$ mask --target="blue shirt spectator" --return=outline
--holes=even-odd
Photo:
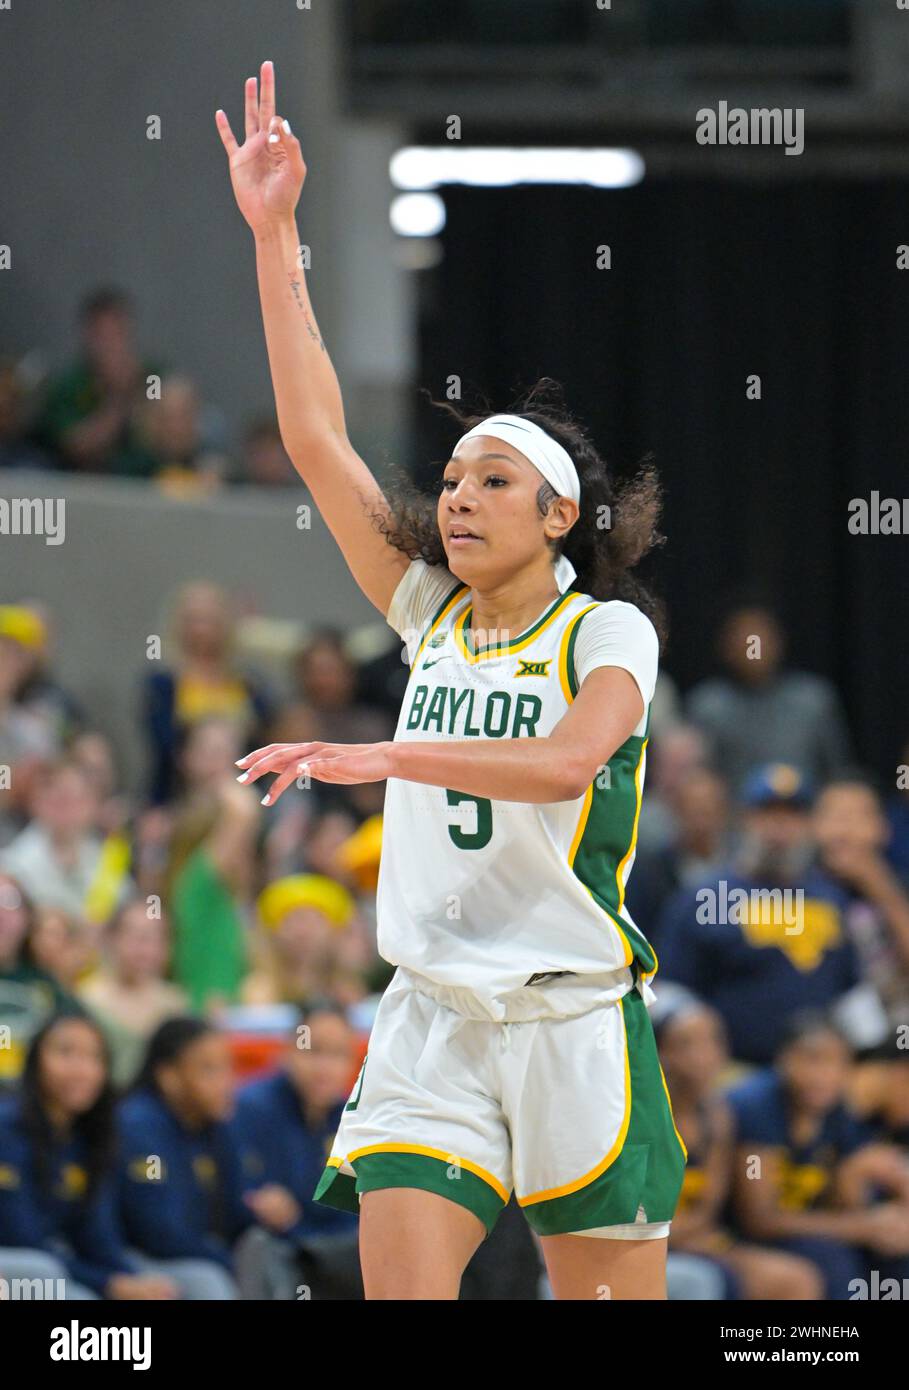
[[[3,1267],[2,1248],[35,1250],[56,1256],[73,1280],[103,1296],[113,1275],[135,1272],[135,1265],[126,1255],[117,1225],[112,1178],[105,1178],[88,1194],[89,1157],[85,1139],[75,1132],[44,1151],[46,1180],[41,1181],[32,1140],[26,1126],[19,1097],[0,1099],[0,1273]]]
[[[243,1183],[240,1156],[229,1122],[213,1122],[194,1130],[185,1125],[159,1095],[149,1090],[139,1090],[122,1102],[119,1110],[121,1161],[119,1188],[121,1221],[129,1243],[142,1252],[161,1259],[192,1258],[212,1260],[230,1270],[232,1245],[254,1219],[242,1200]]]
[[[759,1072],[729,1090],[725,1097],[734,1119],[737,1144],[777,1148],[781,1154],[779,1205],[791,1210],[804,1210],[822,1203],[827,1195],[838,1163],[874,1139],[873,1131],[839,1102],[820,1117],[816,1130],[811,1138],[801,1141],[793,1137],[790,1105],[784,1080],[775,1069],[770,1068]]]
[[[335,1233],[356,1229],[358,1217],[313,1202],[312,1197],[321,1175],[343,1112],[343,1100],[333,1107],[314,1128],[308,1121],[300,1097],[287,1075],[283,1072],[249,1082],[238,1094],[236,1114],[233,1123],[242,1154],[244,1174],[249,1188],[276,1183],[291,1193],[301,1208],[300,1220],[283,1234],[289,1239],[304,1239],[307,1235]]]
[[[800,1007],[827,1007],[859,981],[858,963],[841,919],[847,896],[820,872],[810,871],[788,890],[803,893],[802,899],[790,898],[793,914],[779,913],[755,895],[772,887],[768,881],[731,873],[697,889],[685,888],[671,898],[664,911],[658,931],[660,975],[688,987],[719,1011],[727,1028],[734,1058],[764,1066],[772,1060],[785,1020]]]

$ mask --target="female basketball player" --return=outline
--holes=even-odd
[[[468,427],[453,449],[431,517],[418,497],[386,498],[347,438],[338,383],[316,323],[299,259],[295,209],[306,173],[299,143],[276,112],[273,66],[246,83],[246,140],[239,146],[222,111],[216,116],[238,205],[253,232],[267,346],[283,442],[363,591],[407,644],[412,669],[395,738],[376,745],[273,744],[241,759],[244,782],[277,772],[267,805],[303,774],[339,784],[388,780],[378,898],[379,950],[398,970],[379,1007],[366,1060],[348,1103],[316,1198],[361,1213],[361,1259],[368,1298],[456,1299],[463,1269],[514,1191],[542,1245],[557,1299],[664,1298],[666,1243],[685,1164],[647,1012],[656,956],[624,907],[625,884],[633,861],[658,652],[656,628],[642,610],[650,601],[626,572],[654,541],[659,489],[649,470],[617,496],[587,435],[569,420],[540,408],[537,390],[517,415],[457,418]]]

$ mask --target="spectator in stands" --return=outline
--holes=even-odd
[[[115,1142],[114,1105],[103,1038],[96,1024],[80,1014],[62,1013],[45,1022],[31,1044],[19,1093],[0,1102],[0,1273],[6,1279],[62,1280],[65,1299],[157,1300],[177,1297],[176,1283],[158,1272],[140,1272],[123,1247],[114,1200]]]
[[[647,761],[647,786],[639,818],[637,845],[640,852],[665,849],[673,844],[679,829],[675,804],[678,793],[692,775],[708,766],[708,747],[704,735],[691,724],[677,723],[648,746]]]
[[[660,976],[686,986],[717,1009],[726,1025],[734,1058],[761,1066],[770,1063],[784,1022],[798,1007],[830,1005],[859,981],[857,961],[841,916],[847,901],[843,890],[811,863],[813,851],[810,835],[810,787],[801,773],[790,765],[770,765],[756,770],[744,785],[743,841],[735,859],[716,877],[682,889],[668,901],[658,929]]]
[[[846,897],[845,922],[857,955],[862,977],[876,992],[886,1014],[879,1042],[901,1024],[909,1030],[909,895],[885,856],[890,831],[879,794],[872,780],[858,770],[847,770],[832,778],[820,792],[814,811],[813,826],[820,868],[841,886]]]
[[[252,892],[260,806],[257,796],[237,783],[235,761],[240,755],[238,728],[233,720],[210,718],[192,726],[185,736],[185,749],[180,764],[186,790],[175,808],[164,899],[173,921],[173,961],[175,981],[186,991],[194,1010],[211,1010],[236,1001],[249,964],[245,908]]]
[[[103,1028],[111,1051],[113,1079],[118,1089],[126,1089],[138,1075],[149,1039],[163,1021],[187,1013],[188,1000],[182,989],[165,979],[169,952],[167,922],[159,915],[153,915],[143,899],[134,899],[120,908],[107,929],[105,958],[102,967],[77,987],[77,997]]]
[[[363,975],[369,960],[362,934],[357,933],[356,904],[351,894],[337,882],[323,876],[306,874],[286,877],[269,885],[260,895],[257,904],[260,931],[256,945],[256,966],[243,984],[242,1001],[252,1004],[292,1003],[301,1006],[329,994],[352,1002],[365,994]]]
[[[706,768],[694,768],[674,791],[670,800],[676,827],[672,842],[662,849],[638,851],[626,892],[626,904],[635,922],[659,952],[659,922],[664,905],[671,896],[686,884],[700,884],[719,873],[723,864],[729,861],[731,850],[730,817],[726,784],[721,777]]]
[[[355,1039],[342,1007],[330,1000],[316,1000],[301,1012],[277,1073],[252,1081],[239,1091],[234,1124],[247,1182],[246,1201],[258,1220],[272,1229],[259,1235],[257,1250],[251,1241],[246,1248],[248,1276],[244,1291],[247,1297],[293,1299],[301,1281],[311,1285],[313,1274],[326,1264],[333,1283],[347,1286],[334,1297],[362,1297],[358,1252],[358,1222],[355,1215],[323,1207],[312,1200],[345,1103],[351,1094]],[[311,1289],[314,1297],[326,1297],[326,1290],[317,1286]],[[249,1256],[255,1251],[256,1267],[250,1267]]]
[[[235,654],[235,618],[227,594],[217,585],[202,581],[183,586],[176,598],[168,647],[177,654],[171,666],[147,676],[144,685],[145,722],[151,761],[150,799],[157,805],[169,801],[177,791],[176,754],[180,734],[202,719],[217,716],[233,720],[245,749],[269,742],[265,735],[272,702],[258,678],[240,667]]]
[[[6,1046],[0,1047],[0,1084],[6,1086],[18,1079],[24,1066],[26,1051],[32,1038],[55,1011],[71,1007],[72,1002],[59,983],[36,963],[32,954],[31,941],[36,919],[35,908],[14,878],[0,872],[0,1025],[5,1031]]]
[[[60,753],[85,727],[85,717],[79,703],[67,688],[52,675],[55,637],[53,618],[47,605],[37,600],[23,600],[22,609],[34,615],[38,622],[35,643],[26,644],[21,677],[14,696],[17,707],[38,719],[44,727],[48,744]]]
[[[59,908],[47,906],[36,908],[34,928],[30,937],[31,955],[36,965],[55,980],[66,993],[76,996],[80,982],[98,965],[98,937],[93,926]]]
[[[740,1227],[748,1237],[811,1260],[824,1277],[826,1299],[848,1299],[868,1277],[871,1264],[887,1277],[905,1278],[909,1271],[909,1167],[905,1155],[893,1145],[876,1143],[873,1132],[848,1109],[845,1099],[851,1059],[849,1043],[822,1012],[794,1014],[781,1038],[774,1066],[733,1088],[726,1096],[734,1117],[737,1149],[735,1171],[735,1206]]]
[[[751,767],[771,760],[795,765],[809,779],[819,783],[849,760],[850,741],[844,713],[833,685],[822,677],[783,668],[785,637],[777,616],[765,605],[749,604],[733,607],[721,626],[717,650],[726,674],[700,682],[688,695],[687,715],[709,739],[715,765],[722,769],[737,792]]]
[[[120,838],[102,837],[97,830],[100,804],[95,785],[80,765],[66,757],[40,771],[32,800],[33,819],[0,854],[0,868],[14,876],[36,904],[56,907],[93,923],[104,922],[117,905],[135,892],[128,873],[128,848]]]
[[[53,736],[38,714],[18,704],[18,696],[31,668],[32,654],[44,642],[45,634],[41,619],[26,606],[0,605],[0,765],[9,769],[8,778],[0,779],[0,851],[24,828],[28,815],[28,804],[37,773],[59,751]]]
[[[297,695],[279,713],[271,727],[270,742],[291,743],[319,740],[342,743],[371,743],[393,738],[395,721],[381,711],[356,703],[357,669],[347,654],[341,632],[324,627],[313,634],[293,662],[292,675]],[[319,808],[350,808],[358,820],[381,811],[384,804],[384,782],[343,786],[316,782],[309,790]]]
[[[80,471],[126,476],[150,477],[155,462],[142,441],[140,419],[147,397],[149,377],[162,377],[160,365],[142,361],[136,347],[133,307],[130,298],[120,289],[102,288],[91,292],[80,305],[78,317],[81,345],[79,356],[62,374],[50,383],[36,427],[37,442],[62,461],[62,466]]]
[[[296,491],[305,495],[307,491],[285,451],[276,418],[269,416],[254,420],[244,433],[238,482],[254,484],[261,487],[294,487]]]
[[[687,1149],[687,1166],[670,1237],[669,1280],[672,1289],[672,1263],[679,1252],[696,1257],[717,1270],[722,1283],[714,1296],[724,1298],[787,1300],[820,1299],[823,1290],[814,1266],[798,1256],[737,1241],[726,1227],[726,1210],[733,1174],[733,1119],[717,1086],[729,1061],[724,1027],[720,1015],[686,991],[679,991],[665,1003],[663,993],[654,1008],[654,1030],[672,1098],[674,1119]]]
[[[300,822],[288,815],[267,834],[264,849],[268,879],[284,877],[291,873],[310,872],[336,879],[353,892],[374,894],[377,881],[377,871],[371,875],[366,864],[361,873],[357,863],[357,854],[349,852],[350,841],[365,824],[375,826],[375,817],[359,826],[351,809],[337,808],[313,814],[308,813]],[[291,806],[306,804],[307,796],[301,796],[293,799],[285,798],[278,803],[277,810],[286,802]],[[381,834],[381,817],[379,817],[379,842]],[[297,832],[296,838],[290,838],[294,828]]]
[[[152,1036],[136,1089],[118,1106],[120,1149],[119,1213],[133,1255],[155,1266],[178,1270],[189,1299],[232,1299],[238,1296],[234,1275],[233,1252],[237,1240],[254,1219],[243,1198],[244,1183],[240,1154],[229,1122],[233,1109],[231,1060],[226,1038],[201,1019],[184,1018],[165,1021]]]
[[[68,757],[83,770],[94,786],[99,800],[98,825],[106,834],[125,834],[133,808],[128,797],[118,791],[118,775],[110,740],[100,732],[87,730],[74,737],[68,746]]]
[[[909,882],[909,739],[902,750],[896,776],[896,790],[887,803],[887,813],[890,829],[890,839],[888,845],[888,858],[904,881]]]
[[[39,771],[31,805],[34,817],[0,854],[0,868],[15,876],[32,899],[39,905],[53,906],[91,922],[103,922],[120,901],[124,900],[134,892],[128,872],[128,848],[120,838],[103,837],[97,832],[100,804],[95,784],[80,765],[66,757]]]
[[[47,453],[28,440],[26,412],[28,394],[19,364],[10,357],[0,357],[0,470],[16,468],[47,469],[53,466],[53,462]]]
[[[878,1048],[868,1054],[854,1070],[850,1086],[850,1099],[854,1107],[872,1131],[876,1139],[898,1145],[909,1156],[909,1049],[909,1028],[902,1024]]]
[[[389,719],[375,710],[357,704],[355,700],[357,677],[356,667],[346,654],[343,635],[334,629],[324,628],[314,633],[297,655],[292,666],[292,677],[297,697],[286,705],[273,725],[274,742],[297,742],[315,740],[330,742],[376,742],[393,736],[394,726]]]
[[[229,467],[227,457],[206,435],[203,410],[195,384],[185,376],[167,376],[162,383],[160,398],[145,402],[142,418],[145,445],[153,459],[153,476],[159,487],[173,496],[200,496],[218,489],[225,479]]]

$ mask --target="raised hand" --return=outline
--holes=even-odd
[[[293,214],[307,173],[299,142],[293,135],[288,122],[275,114],[275,81],[273,64],[265,61],[261,68],[259,81],[254,77],[247,79],[245,86],[245,142],[238,146],[225,112],[220,109],[216,112],[216,125],[228,156],[231,180],[238,207],[253,231],[261,231]]]

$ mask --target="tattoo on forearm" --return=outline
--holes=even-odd
[[[301,283],[292,273],[289,278],[290,287],[297,306],[303,315],[307,330],[313,341],[317,342],[322,352],[326,351],[324,342],[314,325],[305,305],[301,291]]]

